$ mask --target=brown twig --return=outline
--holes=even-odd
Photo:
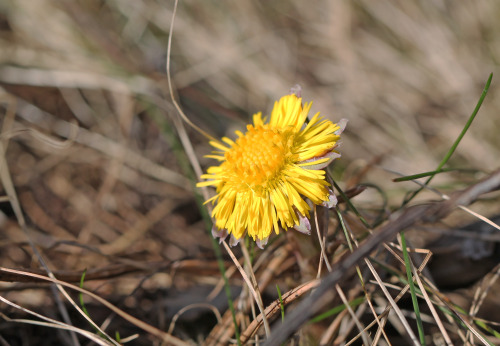
[[[418,223],[425,222],[434,222],[441,219],[447,215],[458,205],[468,205],[474,201],[483,194],[500,188],[500,170],[497,170],[486,178],[461,192],[455,194],[450,200],[442,201],[430,204],[407,207],[401,213],[399,217],[383,226],[379,230],[374,232],[357,250],[337,263],[337,268],[325,277],[320,285],[312,295],[306,299],[292,312],[287,317],[287,323],[276,326],[273,330],[271,336],[264,345],[274,345],[279,344],[284,341],[311,317],[315,313],[323,307],[324,301],[322,297],[344,277],[350,274],[361,260],[366,257],[381,244],[388,241],[398,233]]]
[[[289,291],[282,295],[282,301],[283,305],[289,304],[318,285],[319,281],[315,280],[299,286]],[[257,318],[252,321],[252,322],[242,334],[241,333],[240,339],[243,344],[250,339],[263,323],[263,317],[261,313]],[[268,319],[270,318],[279,312],[281,307],[281,304],[279,298],[270,304],[265,310],[264,313]]]

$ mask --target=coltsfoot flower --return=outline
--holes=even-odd
[[[272,231],[278,234],[280,229],[294,228],[304,233],[310,233],[309,217],[311,208],[309,201],[315,204],[333,207],[337,201],[325,177],[324,168],[341,155],[336,150],[339,137],[345,126],[347,120],[342,120],[336,124],[315,114],[310,121],[306,122],[312,103],[302,104],[302,98],[290,93],[275,103],[269,121],[259,112],[253,116],[253,125],[247,125],[246,134],[236,130],[237,139],[233,140],[224,136],[221,142],[211,141],[210,144],[218,150],[207,156],[220,162],[219,166],[211,166],[200,178],[207,179],[196,186],[215,186],[217,194],[205,202],[216,204],[212,213],[215,223],[212,232],[214,236],[223,239],[229,234],[231,235],[230,245],[235,245],[247,234],[253,238],[261,248],[265,245]]]

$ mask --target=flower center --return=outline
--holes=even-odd
[[[293,134],[291,131],[282,131],[275,129],[270,129],[267,125],[255,127],[249,124],[247,133],[237,139],[235,144],[225,155],[229,170],[232,174],[233,178],[244,184],[253,188],[261,187],[266,189],[269,183],[278,178],[284,166],[292,158]]]

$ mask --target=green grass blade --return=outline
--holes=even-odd
[[[393,182],[400,182],[413,180],[436,175],[440,173],[455,171],[458,169],[451,168],[447,168],[445,169],[436,170],[432,171],[424,172],[417,174],[406,176],[401,177],[393,179]]]
[[[360,220],[364,225],[366,228],[370,229],[372,228],[368,223],[362,216],[354,206],[348,197],[333,179],[330,179],[330,183],[332,183],[335,188],[339,193],[342,197],[348,206],[355,214]]]
[[[489,326],[483,321],[479,320],[475,320],[475,324],[476,324],[483,329],[489,333],[493,335],[497,338],[500,339],[500,333],[498,332],[494,329]]]
[[[447,162],[451,157],[461,141],[464,136],[470,127],[478,112],[487,94],[492,80],[493,74],[491,73],[487,81],[479,100],[475,108],[462,131],[450,149],[447,154],[443,159],[438,166],[437,171],[440,171],[441,169]],[[429,181],[434,177],[432,176],[427,180]]]
[[[408,278],[408,282],[410,286],[410,291],[413,305],[416,318],[418,331],[421,344],[425,346],[425,335],[424,331],[418,303],[417,294],[413,280],[412,269],[410,258],[407,250],[406,245],[405,236],[403,232],[400,233],[401,239],[401,244]]]
[[[493,77],[493,73],[491,73],[486,83],[482,93],[476,105],[476,106],[468,120],[463,129],[455,141],[450,149],[440,163],[435,171],[435,173],[429,176],[424,185],[428,185],[436,174],[441,172],[444,165],[446,164],[453,154],[464,136],[470,127],[478,112],[487,94]],[[416,195],[422,191],[424,187],[421,187],[414,192],[403,202],[403,206],[410,202]]]
[[[91,317],[90,316],[85,306],[85,305],[82,292],[80,292],[79,295],[79,301],[83,312],[89,317]],[[80,281],[80,288],[84,289],[83,288],[84,281],[86,274],[86,270],[88,269],[84,269]]]
[[[79,292],[79,300],[81,308],[83,312],[86,316],[90,318],[90,315],[87,310],[84,301],[82,292]],[[83,289],[83,286],[86,274],[87,269],[84,269],[80,279],[79,287]],[[104,339],[108,339],[108,336],[104,334],[98,329],[94,326],[93,327],[97,335]]]
[[[329,317],[337,314],[341,312],[346,309],[346,305],[342,304],[335,307],[311,319],[308,323],[310,324],[319,322]],[[349,307],[353,308],[359,305],[365,301],[367,299],[364,297],[358,297],[349,302]]]
[[[278,285],[276,285],[277,290],[279,298],[280,303],[281,315],[282,319],[282,323],[283,323],[285,318],[284,309],[284,305],[283,303],[281,291]]]
[[[335,208],[340,224],[340,225],[344,233],[345,238],[350,251],[351,252],[355,251],[352,245],[350,236],[347,230],[341,213],[338,207]]]

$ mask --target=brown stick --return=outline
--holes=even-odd
[[[468,205],[475,201],[482,194],[498,189],[500,185],[500,169],[489,176],[472,186],[456,194],[449,200],[442,201],[431,204],[414,206],[405,208],[397,219],[389,222],[376,231],[355,251],[337,263],[337,268],[325,277],[314,293],[306,299],[293,311],[286,317],[286,323],[280,324],[273,328],[270,338],[265,342],[264,346],[278,345],[285,341],[290,335],[296,331],[314,314],[324,306],[323,296],[344,277],[351,274],[357,264],[366,257],[381,244],[388,241],[398,233],[418,223],[438,221],[450,213],[457,205]]]

